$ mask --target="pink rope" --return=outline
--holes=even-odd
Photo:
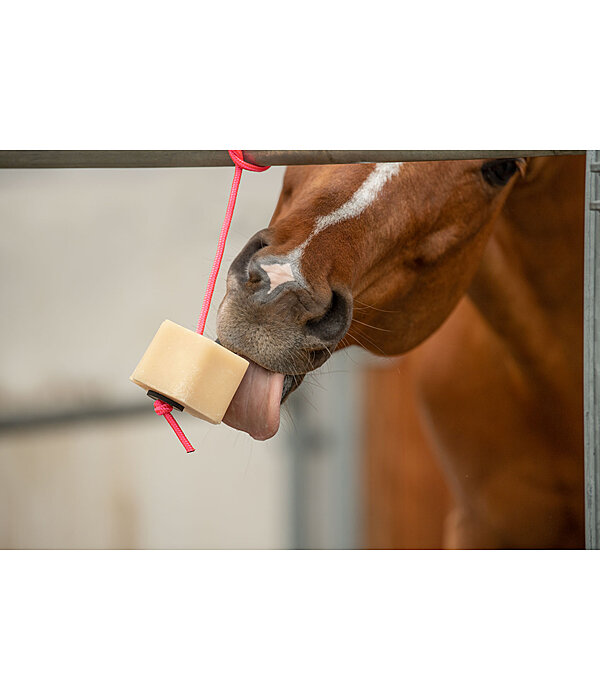
[[[163,415],[172,428],[175,433],[186,450],[187,454],[195,451],[193,447],[183,432],[183,431],[172,414],[173,407],[169,404],[159,400],[154,401],[154,409],[157,415]]]
[[[270,166],[263,167],[248,163],[243,158],[243,151],[229,150],[229,154],[235,164],[235,170],[225,217],[221,230],[218,242],[217,249],[204,298],[202,308],[196,330],[197,333],[203,334],[216,282],[224,251],[226,241],[234,211],[237,196],[243,169],[260,173],[265,170]]]
[[[235,164],[235,170],[224,221],[221,229],[216,252],[208,282],[196,331],[201,336],[204,332],[205,326],[222,260],[227,237],[231,224],[243,169],[255,172],[261,172],[267,170],[269,166],[260,166],[244,161],[242,150],[228,150],[229,154]],[[172,414],[173,406],[157,399],[154,403],[154,409],[157,414],[164,416],[188,453],[193,452],[194,448],[188,440]]]

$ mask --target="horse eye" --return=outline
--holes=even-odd
[[[505,186],[517,170],[517,161],[514,159],[498,159],[484,163],[481,170],[483,176],[487,183],[493,186]]]

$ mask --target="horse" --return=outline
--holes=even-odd
[[[508,159],[288,167],[270,224],[250,238],[229,268],[226,291],[217,316],[217,336],[224,346],[250,360],[251,366],[224,419],[228,424],[264,441],[278,432],[280,405],[307,374],[322,365],[333,352],[357,343],[379,356],[404,356],[406,388],[396,400],[414,402],[428,450],[443,473],[456,504],[446,523],[445,546],[449,548],[578,548],[584,545],[582,336],[584,159],[579,156]]]

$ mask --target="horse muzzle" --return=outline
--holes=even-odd
[[[233,262],[228,273],[227,292],[220,306],[217,319],[217,331],[220,342],[229,349],[272,371],[298,378],[322,365],[336,348],[345,335],[352,320],[353,302],[350,290],[339,286],[333,287],[325,280],[311,286],[309,276],[296,265],[295,271],[290,261],[294,262],[293,254],[279,252],[276,246],[269,245],[269,230],[264,230],[252,237]],[[284,394],[288,393],[295,388],[296,382],[289,380],[284,384]],[[271,270],[284,271],[280,277],[274,276]]]

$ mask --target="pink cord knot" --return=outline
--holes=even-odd
[[[230,156],[236,165],[241,168],[247,170],[254,172],[262,172],[268,169],[271,166],[259,166],[248,162],[244,160],[243,151],[241,150],[229,150],[228,152]]]
[[[154,403],[154,409],[157,415],[165,415],[172,412],[173,408],[171,405],[157,399]]]
[[[181,428],[172,414],[173,407],[167,403],[159,400],[155,400],[154,405],[154,410],[157,415],[163,415],[172,428],[173,430],[188,453],[195,452],[194,448],[186,437]]]

